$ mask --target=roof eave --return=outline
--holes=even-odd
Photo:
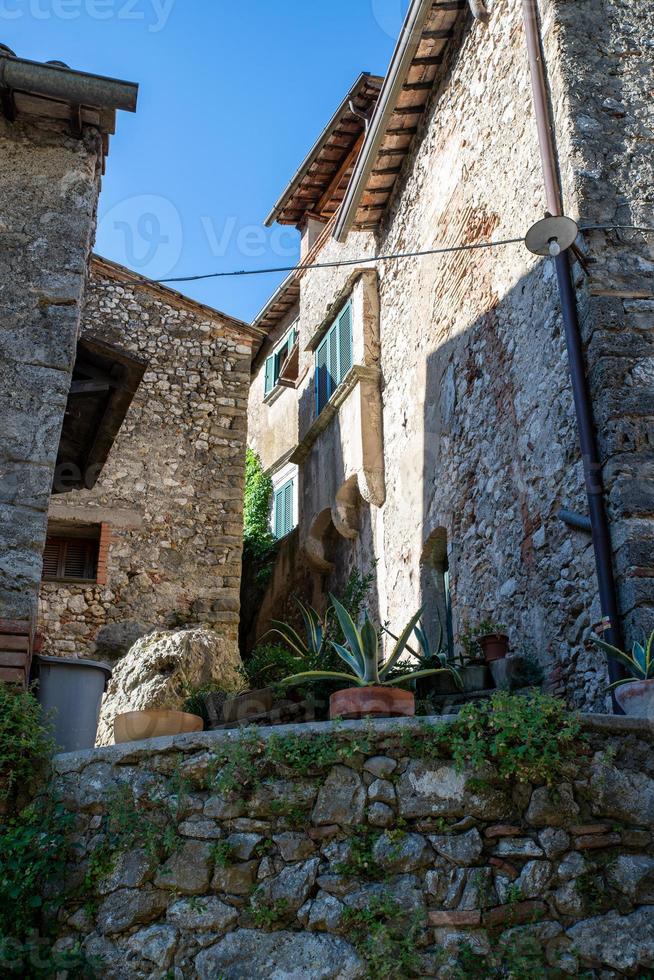
[[[325,127],[300,166],[264,221],[264,226],[269,227],[274,223],[290,199],[308,170],[313,165],[330,133],[348,107],[349,103],[355,96],[365,80],[372,82],[377,80],[381,83],[380,77],[364,71],[359,76]]]
[[[394,110],[406,73],[420,43],[421,33],[432,6],[433,0],[413,0],[408,12],[397,44],[363,145],[337,219],[333,237],[340,243],[344,242],[354,222],[359,203],[377,156],[378,151],[384,138],[386,122]]]
[[[107,77],[81,72],[59,65],[42,63],[16,57],[7,51],[0,51],[0,88],[19,91],[57,100],[100,109],[123,110],[135,113],[138,96],[138,84]]]

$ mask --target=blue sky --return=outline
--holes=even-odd
[[[70,67],[140,82],[140,94],[137,115],[119,114],[117,135],[113,137],[101,199],[97,251],[154,278],[225,269],[295,264],[298,254],[297,233],[292,229],[262,230],[264,217],[360,71],[385,73],[408,0],[244,0],[234,3],[212,0],[0,0],[0,40],[24,58],[65,61]],[[283,277],[268,276],[203,282],[180,287],[189,295],[249,321]]]

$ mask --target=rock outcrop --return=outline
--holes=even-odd
[[[190,689],[212,683],[227,691],[236,691],[242,686],[243,680],[238,669],[241,664],[240,656],[233,651],[233,645],[224,641],[217,632],[203,627],[173,631],[156,631],[138,640],[116,666],[102,706],[97,739],[98,745],[113,744],[113,723],[116,715],[125,711],[158,708],[181,709]]]

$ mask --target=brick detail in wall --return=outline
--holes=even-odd
[[[103,522],[101,525],[99,543],[97,569],[96,581],[98,585],[106,585],[107,581],[107,565],[110,545],[112,540],[111,533],[111,526]]]

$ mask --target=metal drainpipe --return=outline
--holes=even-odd
[[[580,445],[582,456],[602,615],[611,623],[605,634],[607,641],[622,648],[622,632],[617,599],[609,525],[605,506],[601,468],[589,390],[585,372],[585,363],[569,251],[563,251],[555,260]],[[552,215],[563,215],[561,190],[557,170],[552,118],[550,109],[538,15],[538,0],[522,0],[522,4],[535,112],[548,209]],[[611,682],[625,676],[619,664],[609,658],[608,669]],[[622,712],[613,699],[614,713]]]

